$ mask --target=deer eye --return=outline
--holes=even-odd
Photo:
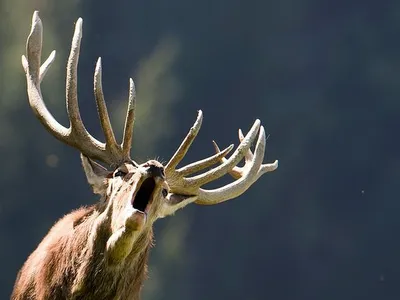
[[[164,198],[167,197],[168,193],[167,189],[163,188],[165,189],[162,189],[162,194]]]
[[[114,173],[114,177],[124,177],[127,173],[124,172],[120,170],[118,170]]]

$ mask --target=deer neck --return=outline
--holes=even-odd
[[[91,228],[94,235],[87,240],[87,246],[78,251],[72,253],[80,253],[79,261],[85,262],[78,267],[76,279],[73,284],[72,293],[76,299],[83,296],[87,299],[139,299],[141,288],[147,276],[147,264],[149,255],[153,242],[153,232],[152,227],[147,228],[140,233],[133,243],[131,251],[126,258],[117,263],[111,264],[105,258],[104,253],[106,241],[110,236],[110,229],[108,219],[104,219],[105,222],[98,224],[99,214],[94,210],[92,217],[93,224],[89,219],[87,223],[92,223]],[[80,224],[84,227],[87,224]],[[119,298],[114,298],[117,294]],[[82,237],[85,235],[78,235]]]

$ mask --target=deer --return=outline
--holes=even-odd
[[[165,165],[155,159],[139,164],[130,157],[135,115],[136,92],[134,82],[130,79],[127,110],[121,145],[116,141],[105,102],[102,87],[102,70],[101,57],[97,61],[94,74],[94,94],[101,126],[105,139],[104,143],[93,137],[85,128],[79,111],[77,95],[77,72],[83,21],[80,17],[76,23],[69,57],[67,63],[66,90],[66,108],[70,124],[68,128],[60,124],[47,109],[41,93],[41,83],[55,58],[55,51],[41,64],[43,26],[37,10],[33,15],[31,29],[26,46],[26,56],[22,55],[22,65],[26,74],[28,99],[33,112],[42,124],[55,138],[79,151],[86,178],[94,193],[100,196],[100,200],[92,205],[79,208],[64,216],[55,224],[26,261],[18,273],[11,297],[11,300],[88,299],[139,300],[143,284],[147,277],[147,266],[150,250],[153,244],[153,225],[156,220],[173,214],[190,203],[201,205],[215,205],[240,196],[265,173],[273,171],[278,167],[278,162],[263,164],[266,141],[265,131],[258,118],[245,136],[239,129],[239,145],[232,154],[228,156],[235,146],[231,145],[221,151],[214,141],[215,154],[182,167],[178,167],[199,132],[203,117],[202,110],[198,111],[197,118],[179,147]],[[203,186],[227,174],[232,176],[235,181],[217,188],[207,189]]]

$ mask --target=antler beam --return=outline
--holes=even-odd
[[[57,121],[48,110],[43,100],[40,84],[55,58],[56,51],[52,52],[47,60],[41,66],[42,38],[43,27],[37,11],[33,14],[31,31],[27,41],[26,52],[26,56],[22,56],[22,62],[27,78],[28,92],[29,102],[35,114],[48,131],[58,139],[63,142],[81,151],[85,156],[96,159],[109,165],[117,165],[122,162],[130,160],[130,153],[134,119],[135,103],[135,89],[132,78],[130,79],[129,100],[122,146],[117,143],[113,132],[103,95],[101,79],[102,68],[100,57],[97,62],[94,77],[94,92],[100,120],[106,142],[103,143],[94,138],[86,129],[82,121],[79,110],[77,92],[77,71],[82,33],[82,18],[77,20],[72,41],[71,49],[67,65],[66,92],[66,104],[70,127],[66,128]]]

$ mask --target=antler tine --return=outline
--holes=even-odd
[[[260,121],[256,120],[253,125],[249,132],[229,159],[226,160],[223,164],[204,173],[190,178],[185,179],[188,185],[201,186],[214,180],[218,179],[226,174],[235,166],[242,160],[245,154],[251,146],[251,145],[258,133],[260,126]]]
[[[66,103],[67,111],[70,122],[70,130],[71,132],[69,138],[76,148],[77,148],[84,154],[89,157],[94,158],[109,164],[115,163],[115,157],[110,156],[110,154],[105,152],[107,146],[90,135],[90,134],[86,129],[82,121],[79,110],[77,91],[77,70],[79,58],[82,35],[82,28],[83,22],[82,18],[79,18],[76,23],[73,38],[72,40],[70,53],[67,64],[66,89]]]
[[[102,86],[102,69],[101,58],[98,58],[96,65],[94,76],[94,93],[98,111],[98,113],[102,129],[105,137],[106,143],[106,149],[110,151],[115,157],[120,152],[120,148],[116,141],[113,131],[112,127],[105,102],[104,97]]]
[[[76,23],[67,65],[66,88],[66,104],[67,112],[70,123],[70,127],[68,130],[68,134],[61,140],[80,150],[85,155],[92,158],[97,159],[109,164],[114,163],[114,158],[110,157],[105,151],[105,144],[98,141],[89,134],[82,121],[79,110],[77,95],[77,70],[79,58],[82,35],[82,26],[83,22],[82,18],[79,18]],[[49,70],[48,68],[45,63],[41,80],[43,79],[45,71]],[[40,20],[37,12],[37,18]]]
[[[239,179],[241,175],[239,171],[238,173],[238,168],[240,167],[235,166],[232,170],[228,172],[234,179]],[[220,148],[219,147],[215,141],[213,141],[213,145],[216,153],[218,153],[220,152]],[[225,163],[227,159],[224,157],[223,156],[220,160],[221,163]],[[250,150],[251,149],[247,150],[250,151]],[[246,155],[248,153],[247,151]],[[240,141],[242,141],[241,139]],[[246,159],[246,156],[245,157]]]
[[[268,172],[271,172],[277,169],[279,164],[278,160],[275,160],[273,163],[263,164],[260,166],[259,174],[257,178],[257,179],[262,175]],[[250,162],[253,158],[253,154],[251,150],[249,149],[245,156],[245,163],[246,163]],[[239,131],[239,139],[241,142],[243,138],[243,134],[240,128]],[[234,167],[237,169],[242,169],[245,167],[239,168],[241,167]]]
[[[215,189],[211,190],[200,189],[199,192],[198,198],[194,203],[205,205],[212,205],[217,204],[230,199],[237,197],[247,190],[258,178],[258,174],[259,168],[262,163],[264,156],[266,139],[265,136],[265,132],[263,126],[260,127],[258,140],[257,142],[253,159],[250,164],[250,166],[246,173],[239,179],[231,183],[220,188]]]
[[[40,68],[40,75],[39,80],[40,84],[46,74],[51,65],[54,62],[55,58],[56,52],[57,51],[53,50],[50,55],[43,64]]]
[[[245,157],[245,159],[249,161],[253,159],[253,155],[250,149],[246,152]],[[238,130],[239,141],[242,142],[243,138],[244,140],[244,135],[241,129]]]
[[[124,129],[123,136],[122,150],[124,155],[128,157],[130,156],[130,153],[133,136],[133,130],[135,118],[136,96],[136,91],[134,82],[132,78],[130,78],[129,96],[128,105],[125,123]]]
[[[176,167],[186,154],[197,135],[201,127],[203,116],[201,109],[200,111],[199,109],[197,118],[194,124],[190,129],[187,135],[175,153],[169,161],[166,166],[165,169],[166,174],[173,172]]]
[[[206,168],[210,167],[220,161],[233,149],[234,145],[232,143],[230,146],[226,148],[222,151],[218,150],[216,154],[203,160],[197,161],[193,163],[183,167],[175,171],[178,173],[182,176],[186,176],[202,170]]]
[[[241,170],[243,168],[236,166],[228,173],[235,179],[239,179],[242,175]],[[245,163],[252,160],[253,159],[253,155],[250,149],[248,149],[245,154]],[[244,138],[244,137],[243,133],[241,129],[238,130],[239,141],[242,142]],[[214,141],[213,140],[213,145],[217,154],[220,150],[216,142]],[[226,162],[226,158],[222,157],[220,161],[222,163]]]
[[[38,11],[35,11],[32,17],[31,31],[28,37],[26,45],[26,49],[27,57],[22,54],[22,64],[26,73],[29,74],[35,85],[37,85],[39,80],[41,60],[43,27],[41,20],[38,15]]]
[[[80,17],[76,23],[73,37],[71,47],[70,53],[67,65],[66,88],[66,103],[69,119],[71,123],[71,130],[77,132],[76,137],[80,136],[83,137],[89,135],[85,128],[81,119],[78,103],[77,92],[77,70],[79,58],[80,51],[80,47],[82,35],[82,25],[83,21]]]
[[[55,51],[53,51],[45,63],[41,73],[40,63],[41,65],[42,40],[42,33],[43,31],[42,24],[37,11],[35,11],[32,18],[32,24],[30,33],[27,40],[26,49],[26,56],[22,55],[22,64],[26,74],[27,82],[27,89],[30,106],[31,106],[35,114],[44,127],[58,139],[62,141],[66,140],[69,133],[68,129],[57,122],[48,110],[43,100],[40,87],[41,75],[47,71],[55,57]]]
[[[250,164],[253,159],[253,154],[251,150],[250,149],[246,152],[245,159],[245,165],[242,167],[235,166],[229,173],[234,179],[238,179],[243,176],[244,172],[245,174],[246,169],[248,169]],[[263,164],[260,166],[259,175],[257,178],[261,176],[262,174],[273,171],[278,167],[278,161],[276,160],[274,161],[276,162],[267,164]],[[215,142],[213,142],[216,153],[217,153],[221,152],[218,146]],[[239,139],[241,142],[244,138],[242,131],[239,129]],[[227,160],[223,156],[220,160],[221,163],[223,163]]]

